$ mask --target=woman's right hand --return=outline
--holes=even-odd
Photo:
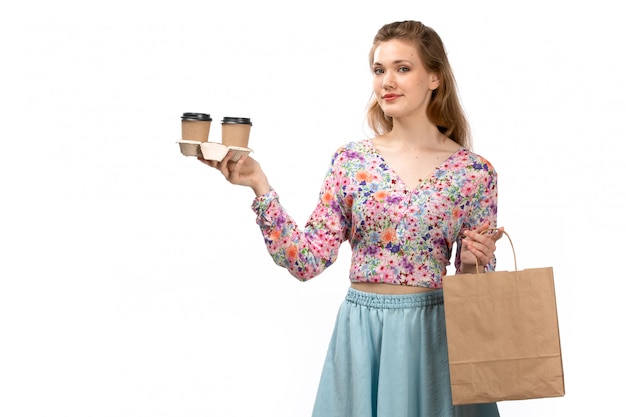
[[[259,163],[251,157],[244,155],[236,162],[231,160],[233,153],[229,152],[222,161],[208,160],[198,157],[198,160],[207,165],[220,171],[225,178],[232,184],[251,187],[257,196],[262,195],[270,191],[270,186],[266,176]]]

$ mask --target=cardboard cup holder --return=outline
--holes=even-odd
[[[182,140],[176,143],[180,144],[179,145],[181,153],[185,156],[202,157],[201,144],[202,142],[196,141]]]
[[[222,161],[229,151],[233,153],[231,160],[235,162],[239,160],[243,156],[253,152],[253,149],[234,146],[228,146],[215,142],[203,142],[182,140],[177,142],[179,145],[181,153],[185,156],[198,157],[208,160]]]
[[[243,156],[249,154],[253,150],[249,148],[240,147],[236,146],[227,146],[220,143],[212,142],[205,142],[201,144],[201,150],[204,159],[209,160],[222,161],[229,151],[232,152],[231,160],[235,162],[239,160]]]

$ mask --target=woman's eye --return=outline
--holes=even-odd
[[[401,67],[397,70],[400,72],[408,72],[409,70],[409,68],[407,67]]]
[[[374,67],[373,72],[375,75],[379,75],[383,73],[384,71],[380,68],[375,68]]]

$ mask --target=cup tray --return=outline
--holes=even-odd
[[[179,145],[181,153],[186,156],[200,157],[206,160],[222,161],[229,151],[232,153],[231,161],[238,161],[241,157],[250,153],[254,150],[253,149],[234,146],[228,146],[215,142],[201,142],[195,141],[181,140],[177,142]]]

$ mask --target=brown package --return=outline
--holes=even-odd
[[[453,405],[565,396],[565,392],[553,273],[552,267],[529,269],[518,271],[516,263],[514,272],[505,271],[447,276],[443,277],[444,304]]]

